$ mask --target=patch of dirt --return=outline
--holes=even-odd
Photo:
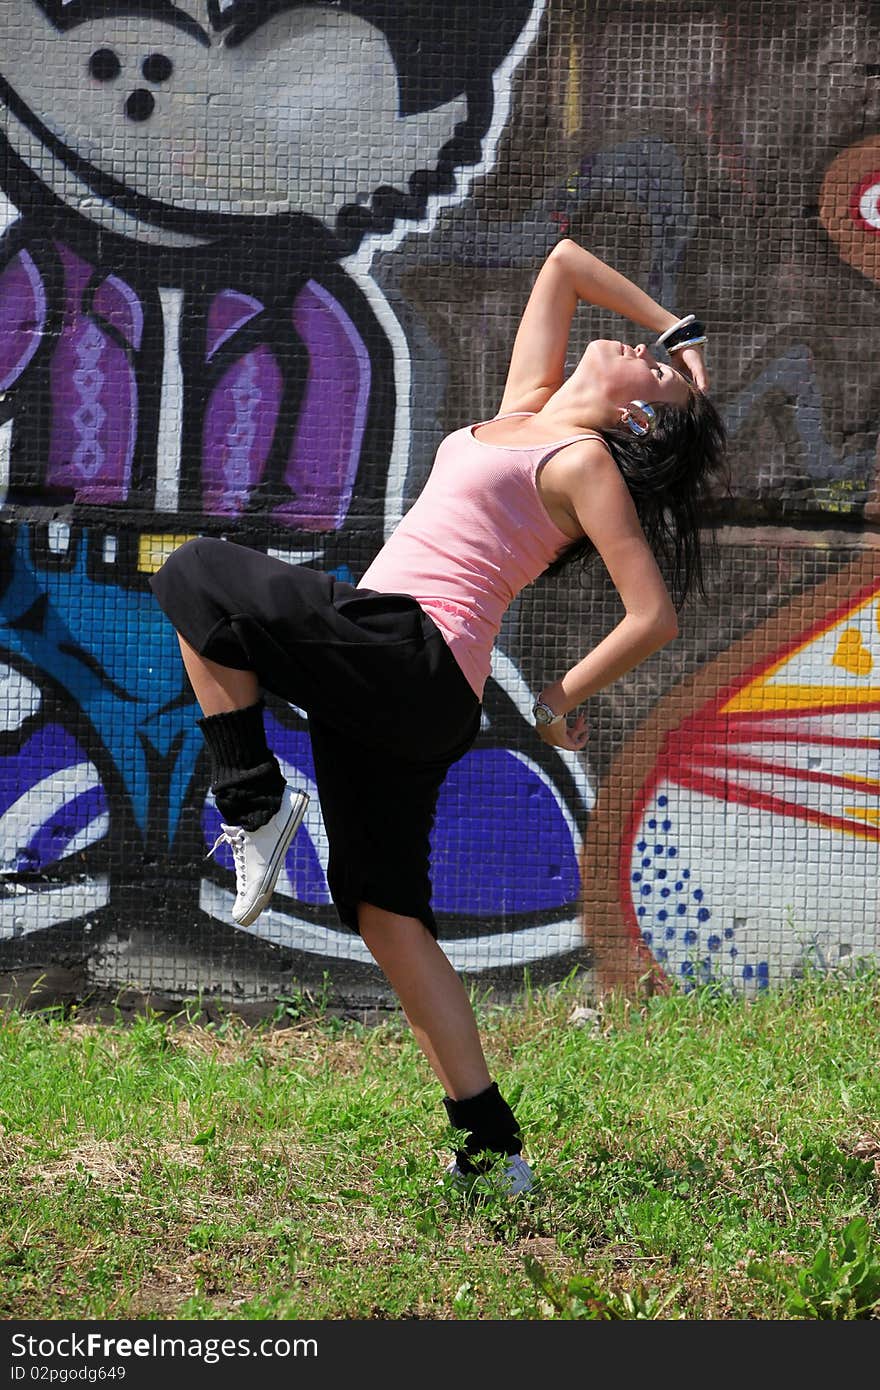
[[[122,1149],[108,1141],[86,1137],[73,1144],[63,1153],[51,1159],[34,1157],[38,1153],[44,1154],[50,1142],[45,1138],[39,1143],[21,1136],[0,1137],[0,1170],[7,1169],[23,1158],[27,1163],[27,1171],[16,1174],[16,1184],[52,1192],[63,1186],[72,1178],[87,1177],[102,1190],[133,1193],[141,1181],[145,1157],[152,1160],[158,1159],[193,1168],[200,1167],[204,1157],[202,1149],[189,1144],[171,1141],[150,1146],[148,1150]],[[60,1140],[57,1147],[62,1148],[66,1141]]]
[[[842,1147],[844,1152],[864,1161],[873,1163],[875,1177],[880,1178],[880,1135],[876,1134],[866,1133],[857,1136],[851,1143]]]

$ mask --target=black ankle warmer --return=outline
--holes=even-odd
[[[521,1153],[522,1147],[519,1127],[513,1112],[501,1095],[496,1082],[492,1082],[485,1090],[470,1098],[455,1100],[446,1095],[443,1102],[451,1127],[469,1132],[464,1148],[456,1151],[456,1159],[462,1171],[467,1173],[479,1171],[471,1159],[486,1151],[510,1155]]]
[[[218,811],[225,822],[252,831],[267,823],[280,807],[285,783],[279,764],[267,744],[263,719],[264,701],[260,701],[244,709],[201,718],[197,722],[205,739],[211,762],[211,785]]]

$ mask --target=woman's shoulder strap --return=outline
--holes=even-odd
[[[556,442],[549,447],[548,452],[542,457],[542,462],[546,462],[558,452],[574,443],[593,439],[599,442],[610,452],[607,441],[600,431],[587,431]]]
[[[500,420],[518,417],[534,416],[537,412],[531,411],[510,411],[490,417],[473,425],[472,428],[477,428],[484,424],[491,423]]]

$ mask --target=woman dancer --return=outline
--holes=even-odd
[[[582,555],[599,555],[624,604],[621,622],[568,671],[550,676],[533,701],[536,736],[559,748],[582,751],[588,730],[579,706],[677,636],[677,611],[692,588],[702,588],[699,529],[703,502],[724,454],[724,428],[708,396],[702,323],[668,310],[575,242],[566,238],[551,251],[538,274],[517,331],[503,397],[495,418],[459,429],[443,439],[424,490],[355,587],[231,542],[202,537],[180,546],[151,581],[156,597],[177,631],[211,761],[212,788],[236,868],[235,922],[251,925],[271,898],[285,852],[302,819],[307,797],[287,786],[264,734],[262,693],[267,690],[307,711],[319,797],[330,846],[328,884],[342,923],[359,933],[388,980],[442,1089],[450,1125],[465,1136],[448,1171],[461,1184],[488,1166],[509,1196],[528,1190],[533,1182],[517,1121],[489,1073],[468,994],[437,940],[429,874],[429,838],[439,789],[450,766],[469,749],[479,729],[481,698],[503,613],[526,584]],[[613,311],[646,329],[666,351],[663,361],[642,343],[594,339],[567,377],[566,355],[573,318],[581,301]]]

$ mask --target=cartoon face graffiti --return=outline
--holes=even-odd
[[[306,533],[339,531],[351,511],[374,512],[383,492],[397,373],[385,335],[360,288],[337,265],[366,235],[424,215],[431,196],[455,189],[455,170],[478,161],[494,108],[493,75],[541,5],[483,0],[475,6],[453,3],[432,26],[420,4],[378,0],[314,5],[275,0],[19,0],[0,6],[0,183],[22,216],[0,247],[0,391],[8,393],[0,418],[15,415],[7,496],[13,502],[47,495],[85,505],[134,502],[147,512],[185,514],[196,528],[211,516],[241,515]]]
[[[492,76],[533,10],[532,3],[454,5],[432,26],[414,3],[293,4],[285,0],[17,0],[0,8],[0,181],[23,216],[0,251],[0,391],[8,392],[4,412],[15,417],[8,492],[10,502],[48,494],[80,505],[137,503],[147,513],[187,515],[191,527],[217,516],[241,516],[309,534],[340,531],[350,513],[376,512],[385,483],[396,376],[388,342],[361,290],[336,264],[363,236],[424,215],[431,195],[455,188],[454,169],[477,162],[493,114]],[[493,11],[498,22],[473,29]]]
[[[352,245],[365,230],[389,227],[389,217],[421,217],[429,194],[451,189],[453,168],[475,163],[492,111],[491,74],[511,48],[533,6],[528,3],[444,5],[432,25],[428,6],[382,0],[303,4],[279,0],[27,0],[0,6],[0,127],[16,156],[21,183],[30,179],[91,223],[149,244],[181,247],[202,245],[239,219],[310,218]]]

